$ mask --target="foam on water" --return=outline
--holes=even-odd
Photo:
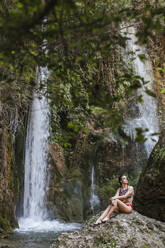
[[[71,231],[75,230],[80,229],[82,225],[78,223],[63,223],[57,220],[51,220],[53,221],[48,220],[42,221],[44,220],[38,220],[34,218],[20,218],[19,221],[19,228],[14,230],[17,232],[23,233],[30,232],[56,232],[54,233],[65,231]]]

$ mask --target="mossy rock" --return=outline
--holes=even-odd
[[[11,225],[8,220],[0,216],[0,233],[2,234],[7,233],[11,233],[13,230],[11,226]]]
[[[165,138],[165,129],[161,134],[158,142],[152,152],[148,161],[148,163],[146,167],[142,173],[138,184],[136,193],[135,198],[135,206],[138,211],[150,217],[155,218],[162,221],[165,221],[165,182],[164,178],[165,172]]]

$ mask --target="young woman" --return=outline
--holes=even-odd
[[[133,203],[134,190],[132,186],[128,186],[128,181],[126,176],[124,175],[123,175],[119,177],[120,189],[119,187],[115,195],[115,196],[110,198],[111,203],[106,209],[103,213],[97,220],[94,224],[96,225],[107,221],[113,212],[118,213],[120,212],[129,214],[130,213],[132,212],[133,208],[132,201]]]

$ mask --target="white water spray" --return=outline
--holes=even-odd
[[[128,53],[133,53],[130,59],[130,56],[131,55],[127,55],[127,56],[130,60],[133,56],[132,65],[134,70],[136,74],[143,78],[144,78],[144,80],[150,82],[145,86],[144,85],[139,89],[138,89],[137,93],[140,97],[141,94],[143,99],[144,103],[138,103],[137,106],[139,110],[139,115],[135,118],[131,120],[127,120],[125,125],[124,128],[127,134],[131,136],[134,140],[136,136],[136,128],[148,129],[149,131],[145,132],[144,134],[147,139],[148,140],[144,143],[148,158],[154,146],[158,140],[158,135],[152,137],[151,135],[154,133],[158,133],[159,131],[159,125],[157,117],[157,107],[156,100],[152,97],[145,93],[145,88],[146,86],[149,90],[153,91],[152,86],[154,78],[153,75],[152,68],[150,63],[148,59],[143,62],[141,61],[138,55],[143,54],[147,57],[148,57],[146,50],[143,47],[136,44],[137,39],[135,35],[136,31],[134,27],[129,27],[127,28],[126,28],[122,31],[123,35],[129,38],[126,49]]]

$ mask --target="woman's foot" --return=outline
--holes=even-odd
[[[98,219],[94,224],[94,225],[98,225],[102,223],[102,220]]]
[[[107,222],[109,219],[109,217],[107,217],[103,219],[102,222],[103,223]]]

